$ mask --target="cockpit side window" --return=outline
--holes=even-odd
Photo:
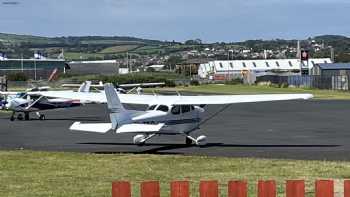
[[[185,113],[190,112],[191,108],[190,105],[182,105],[181,108],[182,113]]]
[[[157,105],[153,105],[149,106],[147,110],[154,110],[155,109]]]
[[[171,113],[175,115],[181,114],[180,113],[180,106],[173,106],[171,110]]]
[[[159,111],[168,112],[169,110],[168,106],[163,105],[159,105],[157,109]]]

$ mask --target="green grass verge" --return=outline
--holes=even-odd
[[[198,196],[198,186],[200,180],[218,180],[220,184],[220,191],[222,196],[226,196],[226,185],[229,180],[249,180],[249,196],[256,196],[256,180],[277,180],[279,196],[284,196],[284,182],[288,179],[302,179],[306,180],[308,196],[312,196],[315,179],[334,179],[340,181],[350,176],[350,162],[305,161],[235,158],[188,156],[154,155],[92,154],[70,153],[17,151],[0,151],[0,190],[1,196],[36,196],[107,196],[111,196],[111,182],[115,180],[126,180],[131,182],[133,187],[133,196],[139,196],[139,182],[146,180],[159,180],[161,184],[161,196],[169,196],[169,183],[173,180],[190,180],[192,196]],[[341,186],[335,190],[341,192]]]
[[[126,52],[132,50],[133,50],[139,47],[139,45],[121,45],[119,46],[115,46],[106,48],[99,52],[100,53],[104,54],[107,53],[117,53]]]
[[[350,99],[350,91],[345,91],[323,90],[313,89],[291,88],[281,88],[265,86],[258,86],[252,85],[254,86],[242,85],[229,85],[212,84],[208,85],[193,86],[185,87],[178,87],[175,89],[166,89],[169,90],[186,91],[202,93],[233,94],[262,94],[285,93],[310,93],[314,95],[316,99]],[[163,89],[156,89],[159,90],[165,90]]]

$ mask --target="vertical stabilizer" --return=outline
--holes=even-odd
[[[110,113],[110,117],[112,124],[112,129],[116,129],[120,126],[124,124],[129,123],[131,122],[131,118],[127,110],[123,107],[122,103],[121,103],[117,93],[112,84],[109,83],[104,85],[105,93],[106,95],[108,108]]]
[[[82,83],[78,90],[78,92],[89,92],[90,90],[91,85],[91,81],[86,81]]]

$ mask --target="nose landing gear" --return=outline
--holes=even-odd
[[[205,146],[207,143],[207,137],[203,135],[200,136],[196,138],[192,137],[193,136],[186,135],[186,139],[185,141],[186,145],[192,145],[190,144],[195,143],[195,145],[200,146]]]

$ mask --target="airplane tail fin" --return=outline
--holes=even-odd
[[[78,92],[89,92],[90,90],[91,85],[91,81],[85,81],[87,82],[83,82],[79,88]]]
[[[120,100],[117,93],[112,84],[109,83],[104,85],[104,88],[107,100],[107,103],[110,115],[110,119],[112,123],[112,129],[116,129],[124,124],[127,124],[131,122],[131,117],[127,110],[124,107],[120,101]]]

